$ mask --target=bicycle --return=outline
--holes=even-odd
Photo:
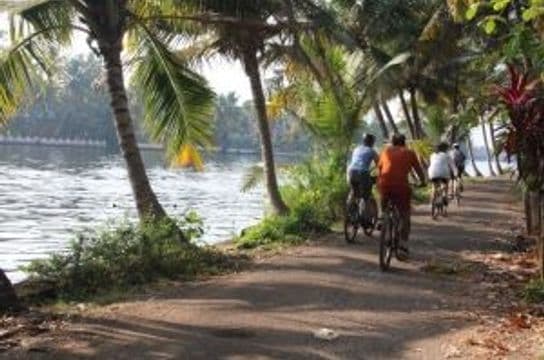
[[[400,226],[401,222],[400,213],[394,202],[390,200],[386,205],[383,211],[382,218],[382,223],[379,252],[379,263],[381,271],[386,271],[389,269],[393,252],[398,259],[398,252],[400,237]]]
[[[437,219],[439,215],[446,217],[447,215],[448,202],[447,197],[448,196],[445,192],[445,186],[441,183],[434,183],[435,189],[433,198],[431,200],[431,215],[433,219]]]
[[[461,199],[462,195],[461,194],[463,190],[463,186],[461,181],[460,178],[457,178],[452,181],[453,190],[453,194],[452,198],[456,201],[456,205],[459,206],[460,206],[461,202]]]
[[[378,221],[377,204],[375,198],[371,195],[366,202],[362,197],[355,202],[346,201],[346,214],[344,222],[344,233],[346,242],[350,243],[354,243],[359,229],[361,227],[366,236],[371,237]],[[371,177],[372,185],[376,182],[376,177]]]
[[[379,251],[379,263],[381,271],[387,271],[390,267],[391,260],[394,253],[397,260],[401,261],[404,260],[400,257],[399,252],[400,247],[399,244],[401,240],[401,230],[402,222],[401,213],[395,202],[390,198],[384,207],[382,217],[380,242]],[[418,185],[412,185],[412,187],[422,188],[426,185],[420,184]]]

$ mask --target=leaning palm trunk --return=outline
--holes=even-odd
[[[500,175],[504,174],[500,161],[500,152],[499,152],[497,144],[495,140],[495,130],[493,120],[491,117],[489,120],[489,125],[491,138],[491,142],[493,146],[493,155],[495,163],[497,170]]]
[[[393,131],[394,134],[398,134],[399,132],[399,130],[395,122],[389,107],[386,100],[382,98],[382,106],[387,119],[392,131]]]
[[[389,132],[382,112],[379,104],[376,100],[373,105],[373,109],[378,123],[382,132],[382,136],[386,141],[389,137]]]
[[[419,112],[417,101],[417,97],[416,90],[415,88],[410,88],[410,100],[412,109],[412,113],[414,125],[415,132],[418,139],[421,139],[425,137],[425,132],[423,129],[422,122],[420,117]]]
[[[477,166],[475,160],[474,156],[472,143],[470,134],[468,134],[467,139],[467,146],[472,165],[475,172],[475,176],[477,177],[481,177],[483,176],[481,172]]]
[[[0,314],[2,314],[9,311],[16,310],[20,309],[20,303],[11,283],[7,277],[2,269],[0,269]]]
[[[493,168],[492,161],[492,155],[490,149],[489,142],[484,119],[482,118],[484,117],[480,118],[480,122],[486,153],[487,161],[489,169],[490,175],[492,176],[496,176],[496,174]]]
[[[101,43],[101,47],[105,63],[107,74],[107,81],[111,99],[111,106],[113,110],[118,139],[123,156],[125,160],[128,171],[128,176],[136,203],[139,216],[141,220],[153,219],[158,220],[166,217],[166,214],[151,187],[144,165],[138,146],[131,117],[128,108],[128,102],[124,82],[123,71],[120,54],[121,52],[121,41],[119,40],[116,45],[108,46]]]
[[[408,106],[404,97],[404,95],[403,90],[399,90],[399,97],[402,107],[406,120],[412,139],[416,139],[416,134],[413,123]]]
[[[257,114],[257,119],[261,145],[261,154],[264,165],[265,177],[267,190],[273,211],[277,214],[287,214],[288,208],[284,202],[279,191],[275,168],[275,163],[270,129],[266,111],[266,106],[264,94],[261,81],[260,72],[256,52],[249,48],[244,54],[244,60],[245,70],[251,84],[255,109]]]

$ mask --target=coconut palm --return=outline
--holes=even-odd
[[[10,311],[17,310],[21,307],[17,296],[9,280],[2,269],[0,269],[0,314]]]
[[[231,60],[240,61],[249,80],[251,87],[261,147],[261,154],[264,167],[265,183],[272,209],[276,214],[284,214],[288,212],[288,208],[282,198],[279,190],[269,121],[266,109],[266,100],[260,66],[260,60],[269,42],[283,37],[290,26],[286,20],[286,2],[281,0],[241,1],[235,0],[194,0],[194,4],[198,6],[198,13],[205,14],[213,18],[229,19],[229,21],[207,22],[201,22],[206,31],[199,39],[202,51],[199,55],[206,57],[211,57],[218,55]],[[181,28],[180,33],[185,31]]]
[[[486,159],[488,164],[489,174],[492,176],[496,176],[492,163],[493,159],[492,152],[490,146],[489,135],[486,128],[486,122],[490,121],[498,114],[497,110],[493,116],[493,114],[488,117],[488,119],[485,119],[485,114],[479,117],[479,121],[481,129],[484,142],[484,146],[486,153]]]
[[[132,119],[128,107],[125,77],[129,68],[133,73],[132,79],[140,90],[146,110],[145,118],[148,124],[154,124],[154,138],[167,141],[170,155],[176,154],[184,143],[206,144],[211,134],[209,120],[213,110],[213,94],[208,88],[203,78],[191,71],[183,60],[172,51],[176,46],[176,38],[167,32],[162,24],[179,13],[173,10],[175,1],[163,1],[159,4],[153,1],[117,0],[46,0],[42,1],[2,1],[14,17],[11,36],[12,44],[0,61],[0,120],[5,122],[16,109],[18,104],[29,89],[55,71],[54,60],[60,48],[69,46],[74,32],[81,32],[87,35],[89,46],[103,61],[119,143],[126,165],[138,213],[141,219],[166,217],[165,212],[151,187],[137,143]],[[122,61],[121,54],[125,51],[127,61]]]

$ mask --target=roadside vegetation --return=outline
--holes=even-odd
[[[28,281],[31,288],[33,283],[38,288],[45,286],[49,289],[51,300],[86,300],[102,296],[110,292],[116,292],[151,283],[161,279],[186,280],[204,276],[215,275],[234,270],[238,266],[237,262],[216,248],[198,245],[197,241],[202,233],[202,223],[194,213],[190,213],[176,223],[169,220],[137,224],[128,222],[109,226],[99,231],[80,234],[64,252],[52,255],[49,259],[34,261],[24,269],[30,276]],[[177,233],[181,229],[189,238],[190,242],[181,242]]]

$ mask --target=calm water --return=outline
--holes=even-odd
[[[124,165],[120,157],[106,155],[99,149],[62,148],[0,145],[0,267],[6,270],[13,281],[20,281],[25,275],[16,269],[34,258],[42,258],[53,252],[62,250],[77,232],[102,225],[109,221],[126,218],[136,219],[134,204]],[[215,243],[229,239],[243,228],[255,223],[263,215],[263,194],[260,188],[247,193],[241,193],[240,188],[245,171],[259,160],[256,156],[216,156],[206,160],[206,172],[197,173],[193,171],[167,168],[160,152],[145,152],[144,155],[152,185],[169,215],[178,216],[190,209],[195,210],[203,217],[205,224],[205,234],[202,240],[208,243]],[[478,162],[481,171],[487,174],[487,163]]]
[[[101,225],[110,220],[136,217],[131,191],[122,159],[115,156],[107,156],[99,149],[60,148],[13,146],[0,146],[0,265],[13,281],[20,281],[24,275],[16,269],[32,259],[41,258],[52,252],[62,250],[74,234],[87,228]],[[243,228],[255,223],[263,214],[263,196],[260,188],[245,194],[239,191],[246,170],[259,160],[255,156],[218,156],[207,159],[205,172],[198,173],[188,170],[168,169],[159,152],[146,152],[144,155],[152,185],[167,212],[174,216],[183,214],[188,209],[196,210],[204,219],[206,231],[203,240],[211,244],[226,240]]]

